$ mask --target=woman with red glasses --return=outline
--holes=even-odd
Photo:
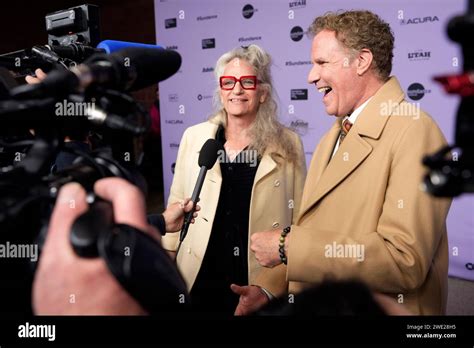
[[[286,265],[280,265],[272,269],[261,267],[249,247],[250,236],[257,231],[282,228],[291,225],[298,212],[306,171],[303,147],[298,135],[279,123],[270,70],[271,57],[257,45],[235,48],[220,57],[214,69],[218,85],[215,94],[216,111],[208,121],[191,127],[185,131],[180,144],[169,200],[169,204],[191,196],[199,171],[197,164],[200,149],[207,139],[214,138],[221,146],[216,164],[208,171],[200,196],[201,211],[196,221],[190,228],[177,256],[177,264],[186,281],[190,293],[193,309],[205,313],[232,315],[248,314],[267,302],[271,297],[285,294],[287,290]],[[164,248],[174,252],[178,245],[178,234],[167,234],[163,239]]]

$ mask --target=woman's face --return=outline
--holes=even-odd
[[[237,81],[232,89],[227,90],[220,88],[220,94],[221,102],[229,116],[240,117],[249,117],[254,118],[256,115],[260,104],[264,102],[267,94],[259,87],[259,82],[256,82],[256,89],[243,89],[242,84],[246,87],[250,87],[250,82],[248,78],[240,83]],[[256,76],[256,71],[247,61],[235,58],[226,65],[224,71],[223,76],[232,76],[239,80],[243,76]]]

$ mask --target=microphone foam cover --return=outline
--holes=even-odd
[[[136,79],[133,84],[129,89],[131,91],[136,90],[155,84],[168,78],[175,74],[179,69],[181,65],[181,57],[179,53],[173,50],[150,48],[128,48],[109,55],[109,57],[117,57],[122,65],[126,62],[135,69]]]
[[[213,167],[217,159],[218,155],[219,146],[216,140],[214,139],[208,139],[204,144],[202,147],[200,152],[198,161],[199,167],[205,167],[209,170]]]

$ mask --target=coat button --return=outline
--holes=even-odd
[[[278,228],[279,227],[279,223],[278,222],[274,222],[272,226],[274,228]]]
[[[275,180],[274,182],[274,186],[277,187],[281,186],[280,185],[280,181],[279,180]]]
[[[191,249],[189,246],[187,249],[187,253],[190,254],[191,254]]]

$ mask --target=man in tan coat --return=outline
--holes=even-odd
[[[313,66],[307,79],[322,93],[326,112],[337,117],[333,127],[324,136],[315,150],[305,184],[301,206],[296,223],[289,228],[255,233],[251,239],[251,248],[260,264],[267,267],[273,267],[281,263],[287,263],[287,277],[290,282],[290,292],[329,279],[357,279],[368,285],[373,291],[389,295],[414,314],[444,314],[447,294],[448,248],[445,222],[451,200],[434,198],[419,188],[425,171],[421,162],[424,155],[434,152],[446,143],[443,135],[431,117],[414,105],[404,101],[404,94],[396,78],[391,76],[394,39],[389,26],[373,13],[366,11],[349,11],[337,14],[330,13],[315,19],[310,29],[314,37],[311,50]]]

